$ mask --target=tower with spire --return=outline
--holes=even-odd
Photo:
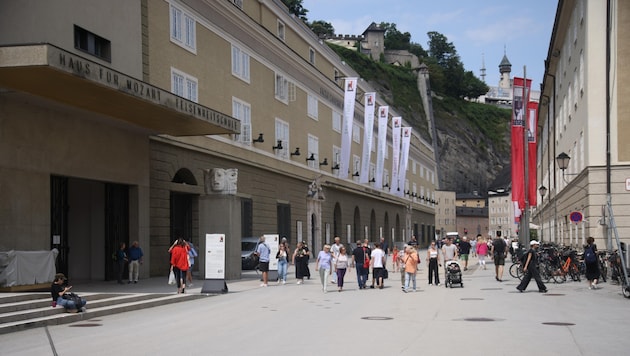
[[[486,54],[482,53],[482,66],[480,70],[480,75],[481,79],[485,84],[486,82],[485,78],[486,76],[485,59],[485,55]]]
[[[506,55],[506,49],[504,46],[504,55],[499,65],[500,77],[499,86],[500,90],[511,90],[511,79],[510,81],[511,66],[512,66]]]

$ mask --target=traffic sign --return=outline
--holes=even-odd
[[[583,216],[582,213],[575,211],[570,214],[570,220],[576,224],[582,221],[583,220]]]

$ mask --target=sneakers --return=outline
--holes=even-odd
[[[433,285],[433,283],[429,283],[429,285]]]
[[[265,287],[269,286],[265,283],[263,283],[259,285],[261,286],[259,287]]]
[[[437,286],[441,286],[441,283],[437,283]]]
[[[282,280],[282,284],[285,285],[286,284],[286,280]]]
[[[408,293],[407,289],[402,288],[404,289],[401,290],[405,293]]]
[[[298,286],[299,285],[303,283],[303,281],[299,280],[297,282]]]
[[[523,290],[517,287],[515,288],[521,293],[523,293]]]
[[[542,290],[539,290],[539,293],[546,293],[549,291],[546,289]]]

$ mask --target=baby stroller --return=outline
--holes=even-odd
[[[461,267],[457,261],[447,261],[445,265],[445,273],[446,279],[445,286],[446,288],[453,287],[453,284],[459,284],[463,289],[463,285]]]

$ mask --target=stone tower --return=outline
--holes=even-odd
[[[361,42],[361,52],[370,55],[373,60],[378,61],[383,54],[385,50],[384,45],[384,36],[385,30],[379,25],[373,22],[372,22],[368,28],[363,32],[364,41]]]
[[[511,74],[511,64],[507,57],[504,50],[504,55],[499,65],[500,75],[499,90],[511,90],[510,72]]]

